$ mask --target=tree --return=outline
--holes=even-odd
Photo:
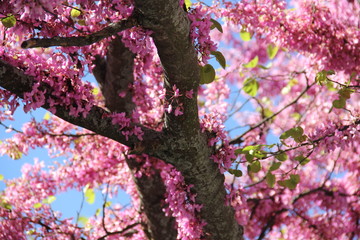
[[[2,126],[13,131],[13,136],[1,142],[1,152],[17,160],[31,148],[48,148],[50,155],[63,156],[68,161],[53,164],[49,170],[42,161],[23,166],[21,178],[4,180],[7,186],[0,196],[0,239],[116,239],[279,239],[357,239],[360,234],[359,94],[360,80],[360,7],[357,1],[314,0],[282,1],[278,0],[197,2],[160,0],[155,2],[142,0],[102,1],[73,0],[35,1],[0,1],[1,26],[0,93],[0,120]],[[51,203],[57,194],[73,188],[83,190],[90,203],[96,187],[103,189],[106,195],[102,209],[82,226],[52,210]],[[21,104],[26,113],[41,107],[51,112],[41,121],[31,120],[20,129],[13,129],[4,123],[11,120]],[[119,190],[125,189],[132,197],[131,207],[112,206],[107,200]],[[95,76],[98,86],[82,80],[88,72]],[[225,128],[225,122],[232,119],[236,121],[238,131]],[[243,107],[251,104],[254,111],[242,111]],[[220,69],[214,69],[216,59]]]

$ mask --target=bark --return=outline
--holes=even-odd
[[[243,229],[236,221],[234,217],[234,210],[225,204],[224,176],[219,171],[216,165],[210,157],[213,152],[208,146],[206,135],[202,134],[199,123],[197,104],[197,90],[200,79],[200,72],[197,60],[197,55],[189,36],[190,24],[186,14],[180,6],[178,0],[163,0],[154,2],[143,0],[135,0],[135,7],[141,14],[142,19],[138,21],[145,27],[153,31],[152,35],[166,76],[165,86],[168,98],[172,96],[172,89],[173,85],[180,89],[180,93],[184,93],[189,90],[193,90],[195,95],[193,99],[189,99],[183,96],[180,100],[184,107],[184,115],[176,116],[170,113],[166,115],[166,124],[163,131],[167,135],[164,152],[163,160],[173,163],[176,168],[181,171],[187,184],[195,185],[192,189],[196,195],[196,202],[203,205],[200,215],[207,224],[204,229],[206,238],[219,240],[242,239]]]
[[[99,84],[105,100],[106,107],[112,112],[125,112],[129,117],[135,106],[132,100],[133,94],[129,87],[134,82],[133,73],[133,68],[135,55],[128,49],[123,44],[120,37],[116,37],[111,43],[105,60],[98,57],[95,62],[94,74]],[[174,240],[177,236],[177,232],[175,228],[175,219],[171,217],[165,216],[163,202],[166,189],[158,171],[154,169],[154,173],[150,176],[133,177],[135,183],[141,200],[142,210],[145,214],[147,219],[147,224],[143,227],[148,239]],[[127,163],[132,173],[137,172],[141,167],[141,156],[134,158],[126,158]],[[118,97],[121,92],[127,94],[123,97]]]

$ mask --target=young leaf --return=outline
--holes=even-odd
[[[210,19],[210,21],[214,24],[209,28],[213,29],[215,28],[218,29],[222,34],[223,32],[223,31],[222,27],[220,23],[213,19]]]
[[[73,18],[76,18],[80,16],[82,12],[80,12],[82,11],[76,8],[72,8],[70,12],[70,16]]]
[[[42,203],[46,204],[50,204],[56,200],[56,197],[52,195],[53,196],[50,196],[42,201]]]
[[[276,179],[275,175],[274,175],[270,173],[269,172],[266,176],[266,182],[270,188],[273,188],[275,183]]]
[[[216,75],[215,70],[212,65],[208,64],[204,65],[206,66],[201,67],[201,73],[200,84],[208,84],[214,81]]]
[[[88,189],[88,184],[84,189],[84,193],[86,200],[89,204],[93,204],[95,201],[95,193],[93,189],[89,188]]]
[[[88,218],[84,216],[80,216],[78,219],[78,222],[84,226],[87,224],[88,220]]]
[[[243,90],[248,94],[253,97],[257,95],[257,92],[259,88],[259,84],[255,78],[249,78],[247,79],[246,79],[243,85]]]
[[[40,208],[42,205],[42,203],[35,203],[33,206],[35,209]]]
[[[217,61],[222,67],[224,70],[226,67],[226,60],[222,53],[219,51],[212,51],[211,54],[214,55]]]
[[[242,65],[246,68],[255,68],[257,66],[259,58],[257,57],[259,56],[255,56],[253,59],[248,62],[248,63]]]
[[[267,52],[269,59],[273,59],[276,55],[279,49],[279,47],[275,46],[277,45],[271,44],[269,46],[268,44],[267,51]]]
[[[11,28],[15,26],[16,24],[16,19],[13,15],[9,15],[9,16],[2,18],[1,21],[4,27],[9,28]]]
[[[4,178],[4,177],[1,173],[0,175],[0,180],[1,182]]]
[[[251,39],[251,34],[248,32],[243,30],[240,32],[240,36],[243,41],[250,41]]]
[[[192,5],[192,4],[191,0],[185,0],[184,3],[187,11]]]
[[[46,112],[43,118],[45,120],[49,120],[51,118],[51,114],[48,112]]]

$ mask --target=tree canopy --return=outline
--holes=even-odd
[[[18,161],[32,149],[46,148],[50,157],[61,157],[65,161],[37,160],[32,164],[23,164],[20,178],[4,179],[0,169],[0,178],[7,186],[0,194],[0,239],[152,239],[156,240],[189,239],[356,239],[360,237],[360,95],[360,2],[347,0],[245,0],[241,1],[139,0],[58,0],[48,1],[0,0],[0,126],[13,135],[0,141],[0,153]],[[71,189],[83,191],[87,203],[93,203],[95,189],[100,189],[105,196],[102,208],[87,219],[65,218],[51,207],[57,195]],[[38,107],[50,111],[41,120],[34,118],[19,129],[11,127],[15,112],[33,113]],[[132,198],[128,207],[110,203],[120,189],[126,191]],[[96,83],[83,79],[89,74],[93,75]]]

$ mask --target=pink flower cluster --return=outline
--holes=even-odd
[[[163,209],[167,215],[172,216],[176,219],[178,234],[178,239],[187,240],[192,240],[201,239],[202,233],[202,229],[205,224],[199,217],[199,213],[201,209],[201,205],[195,203],[195,199],[196,197],[190,190],[192,186],[185,184],[184,179],[180,172],[170,165],[166,164],[162,162],[158,162],[157,168],[161,169],[161,176],[163,180],[166,187],[166,191],[165,202],[168,206]]]
[[[217,47],[215,43],[211,39],[209,33],[213,24],[210,19],[211,19],[210,15],[207,11],[203,10],[201,5],[199,5],[194,8],[190,8],[189,13],[188,11],[188,16],[191,22],[190,36],[193,41],[195,47],[201,56],[199,61],[205,65],[210,57],[211,51],[216,51]]]
[[[208,141],[209,146],[213,146],[216,147],[216,144],[220,142],[223,146],[215,152],[216,153],[210,157],[218,164],[219,172],[223,173],[227,171],[230,167],[233,162],[236,158],[233,146],[229,145],[228,137],[225,130],[224,131],[224,126],[222,122],[224,121],[224,117],[219,114],[215,113],[204,114],[206,115],[201,120],[201,127],[203,132],[207,132],[211,137]]]

